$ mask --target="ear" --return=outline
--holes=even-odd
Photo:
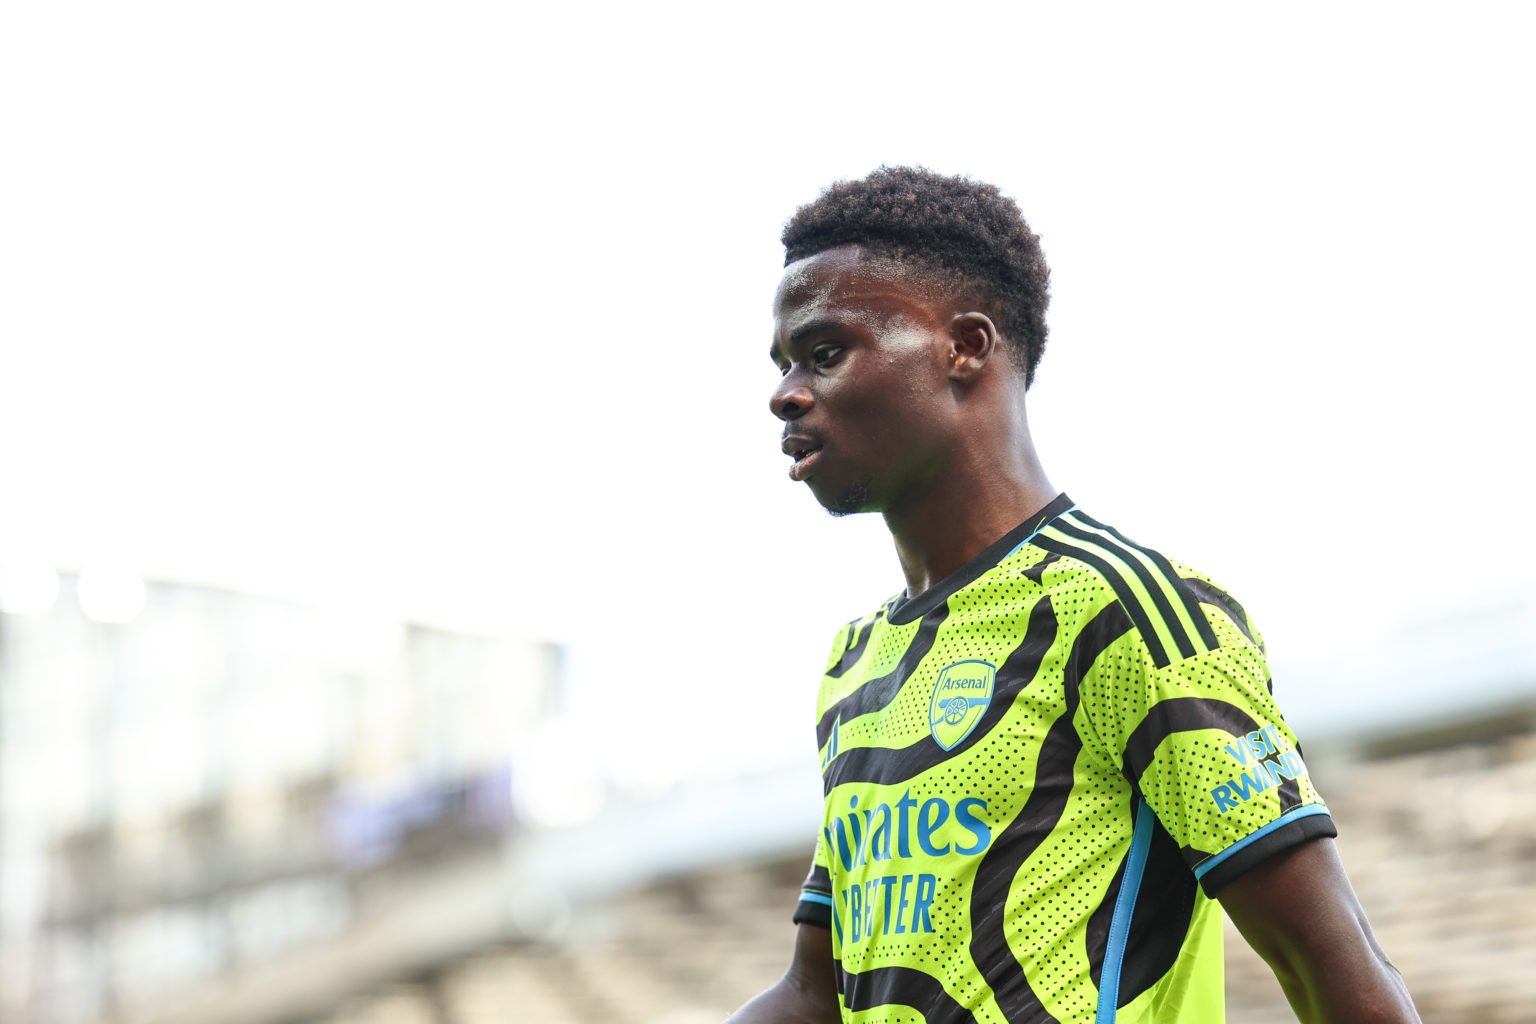
[[[998,340],[998,329],[988,316],[979,312],[964,312],[953,317],[950,327],[950,358],[949,377],[958,383],[969,384],[980,376],[996,351]]]

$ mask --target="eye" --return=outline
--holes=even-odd
[[[834,364],[843,351],[843,346],[832,344],[826,344],[816,347],[811,354],[812,361],[816,367],[826,367]]]

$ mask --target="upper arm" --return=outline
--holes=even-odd
[[[830,929],[810,924],[799,924],[797,928],[795,945],[786,979],[803,994],[805,1004],[818,1014],[818,1019],[837,1020],[839,1016],[835,972]]]
[[[1245,871],[1221,890],[1218,899],[1245,939],[1275,972],[1301,1021],[1408,1022],[1419,1020],[1405,986],[1376,941],[1365,914],[1349,882],[1331,838],[1320,838],[1277,854]]]
[[[1319,836],[1335,835],[1332,822],[1301,758],[1297,740],[1274,702],[1264,655],[1254,643],[1230,629],[1216,648],[1158,665],[1133,630],[1098,657],[1082,686],[1083,733],[1153,810],[1205,891],[1212,895],[1254,865]]]

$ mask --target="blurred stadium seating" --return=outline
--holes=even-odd
[[[1353,749],[1336,746],[1308,751],[1341,824],[1340,847],[1381,942],[1406,976],[1427,1024],[1519,1024],[1530,1021],[1536,1001],[1536,800],[1536,704],[1501,714],[1378,737]],[[787,914],[803,877],[803,859],[781,859],[750,866],[720,867],[647,887],[593,913],[593,920],[560,945],[499,946],[446,968],[428,984],[395,985],[361,997],[323,1019],[328,1024],[472,1024],[510,1020],[544,1024],[709,1024],[782,973],[792,936]],[[1295,1022],[1271,974],[1229,926],[1229,1020],[1234,1024]]]
[[[805,823],[816,817],[814,766],[798,765],[630,796],[609,795],[602,814],[559,815],[527,754],[561,709],[560,651],[544,646],[418,627],[329,617],[297,605],[206,588],[148,584],[128,621],[98,622],[67,598],[77,581],[64,577],[60,602],[0,618],[0,924],[0,1019],[50,1024],[490,1024],[705,1024],[719,1019],[782,972],[793,937],[789,914],[809,854]],[[1427,1022],[1529,1022],[1536,992],[1536,707],[1525,685],[1502,689],[1498,705],[1449,705],[1371,731],[1342,726],[1307,744],[1308,760],[1341,825],[1340,847],[1380,939],[1406,976]],[[1237,1024],[1293,1020],[1269,972],[1234,934],[1229,943],[1229,1018]],[[1470,672],[1457,686],[1472,693],[1480,681]]]

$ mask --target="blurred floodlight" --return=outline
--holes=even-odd
[[[132,621],[144,607],[146,596],[145,583],[137,574],[116,566],[90,566],[83,570],[78,581],[78,597],[81,608],[87,617],[101,623],[122,624]]]
[[[42,562],[17,561],[13,563],[0,564],[0,612],[12,614],[36,614],[48,611],[56,601],[59,591],[59,580],[57,572],[52,566]]]

